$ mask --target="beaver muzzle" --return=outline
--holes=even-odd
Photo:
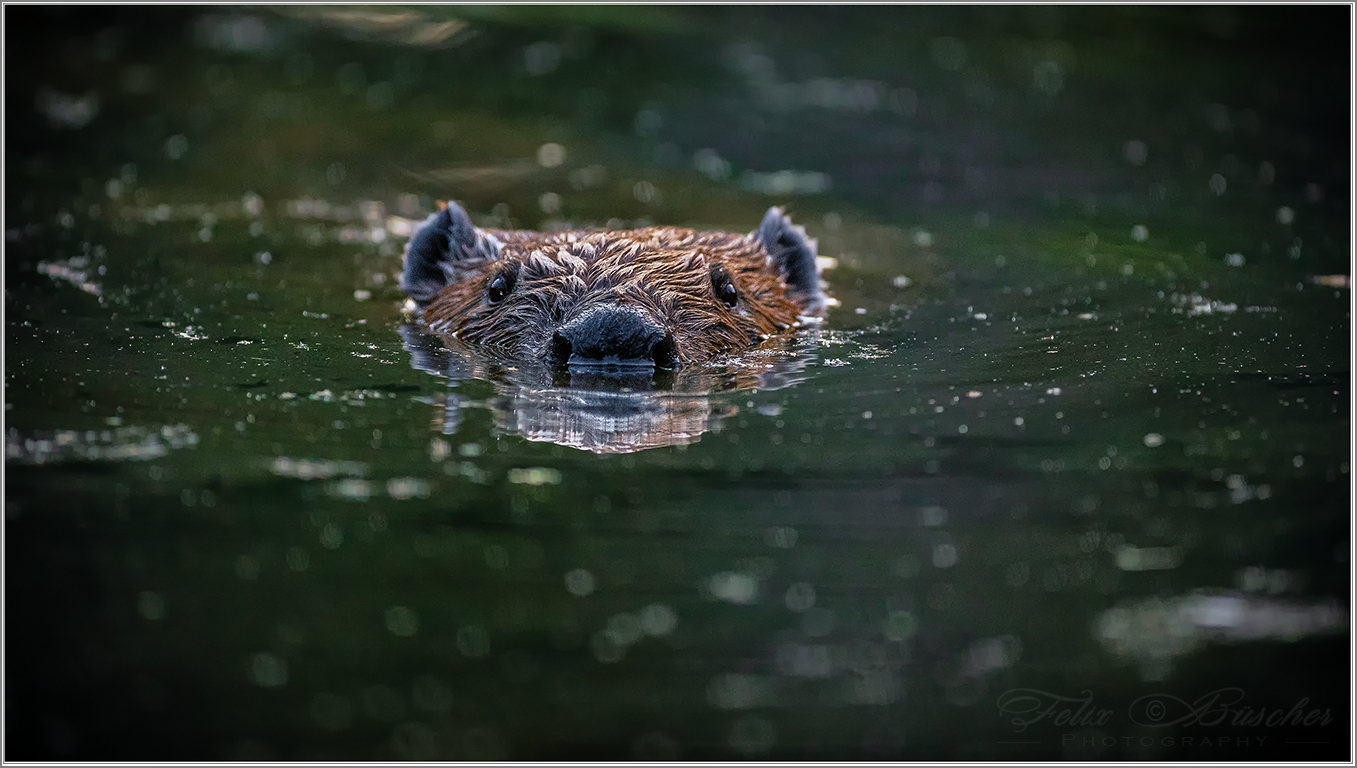
[[[567,322],[554,333],[546,351],[547,362],[558,367],[576,366],[629,368],[646,367],[673,369],[679,366],[678,348],[673,336],[641,310],[620,306],[607,306],[593,309]]]

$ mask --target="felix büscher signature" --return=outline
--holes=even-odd
[[[1144,727],[1198,726],[1209,727],[1271,727],[1328,725],[1333,719],[1330,710],[1309,707],[1309,697],[1297,701],[1290,709],[1248,706],[1244,704],[1245,692],[1238,688],[1222,688],[1188,701],[1172,695],[1159,693],[1144,695],[1131,702],[1126,713],[1131,722]],[[997,702],[1001,716],[1007,717],[1017,732],[1021,733],[1042,721],[1058,727],[1095,727],[1110,724],[1114,711],[1096,706],[1091,691],[1085,690],[1075,697],[1034,689],[1013,689],[1001,695]]]

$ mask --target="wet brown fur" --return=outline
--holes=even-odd
[[[575,231],[552,233],[482,230],[504,244],[497,259],[459,265],[460,278],[443,288],[423,310],[423,321],[435,332],[445,333],[510,358],[542,358],[556,329],[593,307],[610,304],[639,308],[674,336],[682,362],[705,362],[723,354],[745,350],[798,325],[801,315],[822,315],[822,308],[804,306],[791,297],[767,251],[753,236],[666,227],[650,227],[631,231]],[[486,299],[489,284],[515,261],[520,267],[515,287],[500,303],[493,305]],[[725,266],[740,297],[733,309],[718,298],[710,275],[713,264]]]

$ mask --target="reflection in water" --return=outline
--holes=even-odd
[[[24,67],[12,69],[7,144],[15,158],[6,213],[5,465],[8,649],[5,734],[12,759],[68,761],[719,760],[1335,760],[1351,736],[1351,442],[1348,115],[1330,77],[1349,53],[1337,9],[1232,9],[1234,37],[1198,30],[1201,10],[847,9],[682,11],[345,7],[94,12],[53,6],[6,12]],[[488,228],[629,228],[665,221],[727,229],[783,201],[841,263],[831,278],[842,305],[825,327],[729,365],[637,380],[506,367],[411,327],[391,333],[402,245],[437,200],[457,189]],[[1226,687],[1244,691],[1253,711],[1333,709],[1328,727],[1148,727],[1128,719],[1129,701],[1192,702]],[[1090,698],[1117,713],[1099,730],[1044,722],[1020,735],[996,705],[1005,691],[1028,688]]]
[[[1335,602],[1307,603],[1255,596],[1239,592],[1217,592],[1200,590],[1184,596],[1167,599],[1151,598],[1126,603],[1105,611],[1097,621],[1095,633],[1107,651],[1116,657],[1137,663],[1146,680],[1166,680],[1175,660],[1199,649],[1210,642],[1232,642],[1250,640],[1297,640],[1318,634],[1341,632],[1348,628],[1348,613]]]
[[[335,29],[354,39],[366,39],[419,48],[438,48],[454,46],[466,38],[470,27],[466,22],[458,20],[434,20],[417,10],[404,10],[310,7],[280,7],[273,10],[281,15]]]
[[[760,350],[714,367],[680,371],[608,372],[581,370],[553,371],[545,367],[509,368],[480,358],[469,350],[427,332],[412,324],[402,324],[399,330],[413,367],[457,382],[476,378],[493,382],[499,395],[487,403],[473,402],[458,392],[449,392],[440,424],[444,434],[454,434],[461,424],[465,407],[489,407],[500,430],[536,442],[547,442],[597,453],[630,453],[650,448],[694,443],[708,430],[720,431],[721,420],[735,412],[735,407],[714,408],[710,396],[716,392],[782,389],[800,381],[807,364],[813,359],[814,331],[798,337],[796,350]]]
[[[114,429],[90,430],[61,430],[23,435],[18,430],[10,429],[6,436],[6,461],[38,465],[63,462],[80,461],[90,462],[131,460],[148,461],[166,456],[171,450],[197,446],[200,437],[185,424],[166,425],[158,429],[135,426],[120,426],[121,418],[112,417],[106,421]]]
[[[707,430],[713,417],[706,397],[619,389],[615,391],[562,388],[536,389],[520,386],[512,395],[512,409],[497,410],[497,422],[502,429],[533,441],[554,443],[597,453],[627,453],[658,446],[692,444]]]

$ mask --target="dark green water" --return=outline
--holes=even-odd
[[[1350,756],[1351,348],[1350,241],[1349,9],[704,8],[6,9],[5,347],[7,759],[1193,759],[1346,759]],[[700,386],[603,402],[583,390],[533,388],[451,354],[402,324],[396,277],[408,222],[455,197],[486,227],[670,224],[748,232],[770,204],[783,204],[839,265],[825,274],[839,305],[825,325],[739,375],[702,371]]]

